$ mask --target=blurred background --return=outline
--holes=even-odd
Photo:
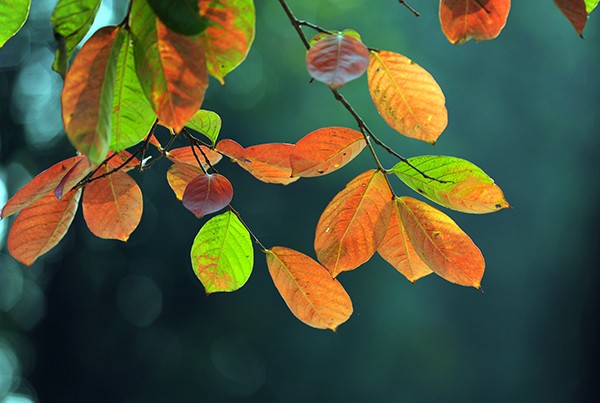
[[[451,46],[440,31],[436,1],[411,3],[422,13],[418,19],[394,1],[325,0],[308,2],[289,0],[297,16],[331,29],[354,28],[368,46],[399,52],[413,59],[435,77],[447,96],[449,126],[434,147],[399,136],[382,121],[371,102],[364,76],[341,90],[381,138],[405,156],[440,154],[466,158],[484,169],[501,186],[513,208],[490,215],[477,216],[448,212],[481,248],[487,263],[482,292],[448,283],[433,275],[412,284],[377,256],[361,268],[338,276],[353,299],[354,314],[336,333],[309,328],[293,317],[271,282],[263,255],[257,250],[253,275],[241,291],[206,296],[189,263],[189,248],[201,224],[176,200],[165,179],[167,161],[136,177],[144,192],[144,217],[127,244],[97,239],[87,230],[80,213],[60,246],[27,269],[8,256],[5,237],[12,219],[0,221],[0,402],[302,402],[306,401],[385,402],[593,402],[599,379],[599,295],[600,103],[600,16],[592,14],[583,41],[551,2],[515,1],[505,30],[496,41]],[[302,45],[276,1],[257,1],[257,36],[248,60],[228,77],[224,88],[213,80],[203,108],[216,111],[224,118],[221,136],[235,139],[244,146],[273,141],[294,142],[317,127],[356,124],[321,83],[309,84]],[[55,45],[49,20],[55,0],[35,0],[26,26],[0,52],[0,206],[36,173],[75,153],[63,134],[59,102],[62,80],[51,68]],[[261,183],[226,160],[218,167],[235,185],[234,204],[265,246],[287,246],[313,255],[314,229],[321,211],[345,183],[374,164],[366,151],[349,166],[326,177],[302,180],[286,187]],[[93,29],[122,20],[127,2],[105,0]],[[397,193],[416,195],[397,180]],[[397,161],[381,151],[385,166]]]

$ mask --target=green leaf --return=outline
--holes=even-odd
[[[10,2],[4,0],[0,5],[0,48],[21,29],[28,17],[31,4],[31,0],[14,0]]]
[[[129,31],[122,29],[120,33],[123,37],[117,60],[114,91],[112,118],[112,132],[110,149],[117,152],[139,143],[148,133],[156,118],[152,108],[143,91],[135,70],[133,43]]]
[[[55,35],[59,42],[59,45],[56,51],[55,58],[52,68],[62,76],[66,73],[68,62],[78,44],[82,41],[92,25],[100,6],[101,0],[59,0],[55,8],[50,21],[54,28]]]
[[[208,24],[207,20],[200,15],[199,4],[199,0],[148,0],[148,3],[154,12],[162,22],[171,30],[180,34],[187,35],[195,35],[199,34],[205,30]]]
[[[586,13],[589,15],[596,7],[600,2],[600,0],[585,0],[586,9]]]
[[[186,124],[186,126],[202,134],[208,138],[214,146],[219,134],[221,127],[221,120],[220,116],[216,113],[211,111],[205,110],[198,110],[190,120]]]
[[[228,292],[237,290],[245,284],[251,273],[253,265],[253,248],[249,232],[234,213],[228,211],[209,220],[200,230],[194,240],[191,251],[191,262],[195,273],[204,286],[207,294],[223,291]]]
[[[433,201],[443,206],[459,211],[469,213],[490,213],[509,206],[501,190],[488,175],[475,165],[468,161],[456,157],[436,156],[420,156],[407,159],[409,163],[401,162],[392,168],[392,172],[396,174],[403,182],[416,191]]]

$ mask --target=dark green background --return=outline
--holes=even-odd
[[[144,218],[127,244],[93,238],[79,214],[61,246],[28,269],[13,261],[5,249],[7,222],[0,222],[0,397],[45,402],[293,402],[316,401],[377,402],[593,402],[598,381],[599,225],[600,46],[600,17],[592,14],[583,41],[550,1],[515,1],[506,28],[496,41],[451,46],[440,31],[436,1],[411,3],[423,14],[417,19],[395,1],[289,1],[298,16],[333,29],[356,28],[369,46],[403,53],[432,73],[446,94],[450,124],[435,147],[400,137],[381,120],[371,102],[364,77],[341,90],[379,136],[405,156],[440,154],[465,158],[479,165],[500,184],[513,208],[490,215],[477,216],[448,212],[479,245],[487,261],[482,293],[430,276],[412,285],[377,256],[358,270],[338,276],[354,300],[354,316],[335,333],[309,328],[294,318],[270,281],[263,255],[257,251],[253,276],[239,292],[206,296],[189,263],[189,248],[201,224],[177,202],[165,180],[166,162],[143,174],[133,173],[144,192]],[[321,126],[354,126],[353,120],[321,83],[308,84],[303,47],[275,0],[258,0],[257,38],[247,61],[227,78],[224,88],[212,80],[204,108],[217,111],[224,119],[222,134],[245,145],[275,141],[293,142]],[[2,203],[32,176],[74,151],[61,132],[59,94],[62,80],[50,70],[54,44],[49,23],[53,2],[34,0],[32,14],[24,30],[0,51],[0,176]],[[288,246],[312,255],[313,230],[325,205],[353,177],[374,165],[366,152],[344,169],[324,178],[302,180],[287,187],[263,184],[225,160],[218,167],[235,185],[234,205],[266,246]],[[393,181],[398,193],[416,196],[398,181]],[[120,21],[125,5],[118,1],[113,21]],[[100,11],[110,18],[111,1]],[[381,151],[386,166],[396,161]]]

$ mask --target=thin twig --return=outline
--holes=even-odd
[[[187,130],[183,129],[182,132],[188,139],[189,143],[189,145],[196,160],[199,166],[205,174],[207,173],[205,168],[204,167],[197,154],[195,148],[196,142],[195,142],[193,137]]]
[[[252,237],[254,241],[260,248],[263,253],[266,253],[268,249],[266,248],[258,238],[251,230],[250,228],[245,222],[242,218],[240,214],[237,210],[236,211],[230,203],[228,207],[231,212],[236,215],[239,220],[249,233],[251,237]]]
[[[297,20],[298,25],[302,26],[306,26],[321,33],[329,34],[333,34],[335,33],[331,31],[323,28],[315,24],[305,20]]]
[[[408,4],[403,0],[399,0],[399,3],[404,6],[410,11],[417,17],[421,16],[420,15],[413,7]]]

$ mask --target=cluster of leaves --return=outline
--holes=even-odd
[[[273,282],[294,315],[312,327],[334,329],[352,314],[352,301],[336,277],[341,272],[353,270],[369,260],[376,252],[412,282],[433,272],[455,284],[479,288],[485,265],[481,251],[448,215],[424,202],[408,196],[397,196],[388,177],[393,174],[412,189],[441,206],[467,213],[491,213],[509,206],[501,190],[478,166],[459,158],[443,156],[402,157],[381,141],[338,90],[345,84],[364,75],[374,104],[387,124],[402,135],[433,144],[446,127],[448,117],[443,93],[431,74],[408,58],[396,52],[369,49],[354,30],[330,31],[296,18],[284,0],[278,0],[307,49],[306,64],[311,77],[328,85],[336,98],[356,120],[358,129],[331,127],[316,129],[293,144],[273,143],[245,147],[230,139],[220,139],[221,119],[216,112],[200,109],[211,75],[220,82],[245,59],[254,39],[255,15],[253,0],[132,0],[126,19],[119,25],[101,28],[90,37],[67,67],[76,48],[91,27],[101,0],[59,1],[51,18],[59,44],[53,68],[65,78],[61,99],[65,132],[78,153],[40,173],[14,195],[2,209],[1,218],[19,213],[8,235],[8,252],[28,266],[56,245],[67,232],[81,200],[84,218],[91,232],[98,237],[126,241],[139,224],[143,208],[142,191],[126,171],[136,168],[144,172],[162,158],[171,161],[166,178],[176,197],[198,218],[220,212],[203,223],[191,246],[191,264],[207,293],[238,290],[250,277],[254,261],[254,241],[264,253]],[[328,203],[317,224],[314,243],[316,258],[283,246],[264,247],[232,206],[233,186],[216,168],[224,155],[262,182],[287,185],[299,179],[326,175],[345,166],[367,147],[376,166],[356,176]],[[494,38],[504,26],[510,5],[510,0],[440,0],[440,16],[443,30],[452,43]],[[20,0],[11,7],[0,6],[0,45],[17,32],[27,17],[30,0]],[[388,170],[380,164],[375,145],[396,156],[400,161]],[[172,133],[164,145],[153,135],[157,124],[166,127]],[[319,33],[309,42],[301,27],[313,28]],[[186,139],[189,145],[177,148],[172,146],[178,138]],[[158,154],[148,163],[151,144]],[[556,1],[563,11],[569,9],[564,1]]]

